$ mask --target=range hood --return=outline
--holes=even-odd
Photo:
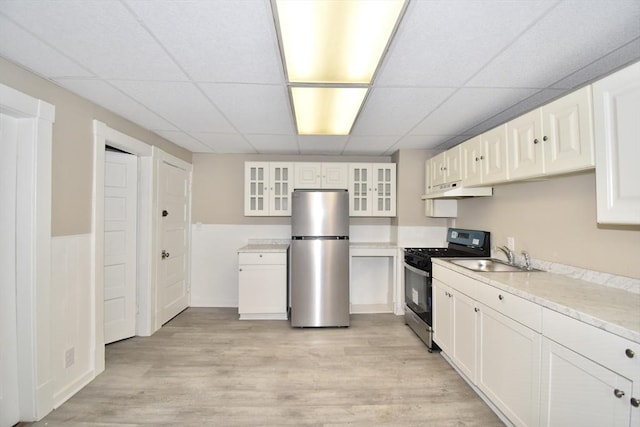
[[[421,196],[423,200],[428,199],[456,199],[472,197],[481,197],[492,196],[493,192],[493,187],[474,187],[470,188],[462,186],[460,181],[456,182],[448,183],[435,186],[429,194]]]

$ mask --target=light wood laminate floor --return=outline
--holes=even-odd
[[[370,314],[352,315],[350,328],[292,329],[287,321],[238,321],[236,309],[188,308],[151,337],[137,337],[108,345],[106,349],[106,371],[63,405],[33,426],[181,425],[241,426],[292,425],[332,426],[336,425],[459,426],[503,426],[501,422],[438,353],[429,354],[424,345],[404,323],[403,318],[390,314]]]

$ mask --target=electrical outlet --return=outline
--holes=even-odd
[[[515,251],[515,239],[512,237],[507,237],[507,242],[506,246],[512,251]]]
[[[65,368],[69,368],[70,367],[74,364],[75,360],[75,348],[73,347],[65,351]]]

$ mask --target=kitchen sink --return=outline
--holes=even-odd
[[[464,259],[455,259],[448,261],[452,263],[474,271],[485,272],[531,272],[542,271],[535,269],[527,270],[526,268],[509,264],[497,259],[489,258],[491,259],[473,259],[468,258]]]

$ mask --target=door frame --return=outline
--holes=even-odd
[[[138,188],[137,269],[137,296],[136,335],[148,336],[155,332],[154,310],[149,309],[149,296],[154,294],[155,276],[155,266],[151,255],[155,240],[155,217],[152,207],[156,204],[155,189],[155,160],[157,153],[154,147],[114,129],[95,119],[93,123],[94,144],[91,252],[92,250],[91,283],[93,294],[93,312],[94,330],[92,342],[95,376],[104,370],[105,359],[104,328],[104,174],[105,150],[106,144],[138,157]]]
[[[18,392],[20,420],[37,420],[53,409],[53,383],[51,363],[50,289],[51,273],[51,193],[52,171],[52,129],[55,118],[55,106],[0,83],[0,112],[20,120],[18,127],[16,202],[16,313],[18,361]]]
[[[104,163],[105,146],[109,145],[134,155],[138,157],[138,171],[137,294],[136,336],[150,336],[162,326],[159,316],[157,294],[157,270],[159,257],[153,255],[161,253],[158,247],[158,179],[160,163],[164,161],[189,171],[189,213],[191,202],[191,164],[167,153],[157,147],[148,144],[114,129],[101,121],[93,120],[94,144],[91,250],[91,273],[93,332],[92,347],[95,376],[104,371],[105,364],[104,325]],[[190,290],[190,280],[188,286]]]

